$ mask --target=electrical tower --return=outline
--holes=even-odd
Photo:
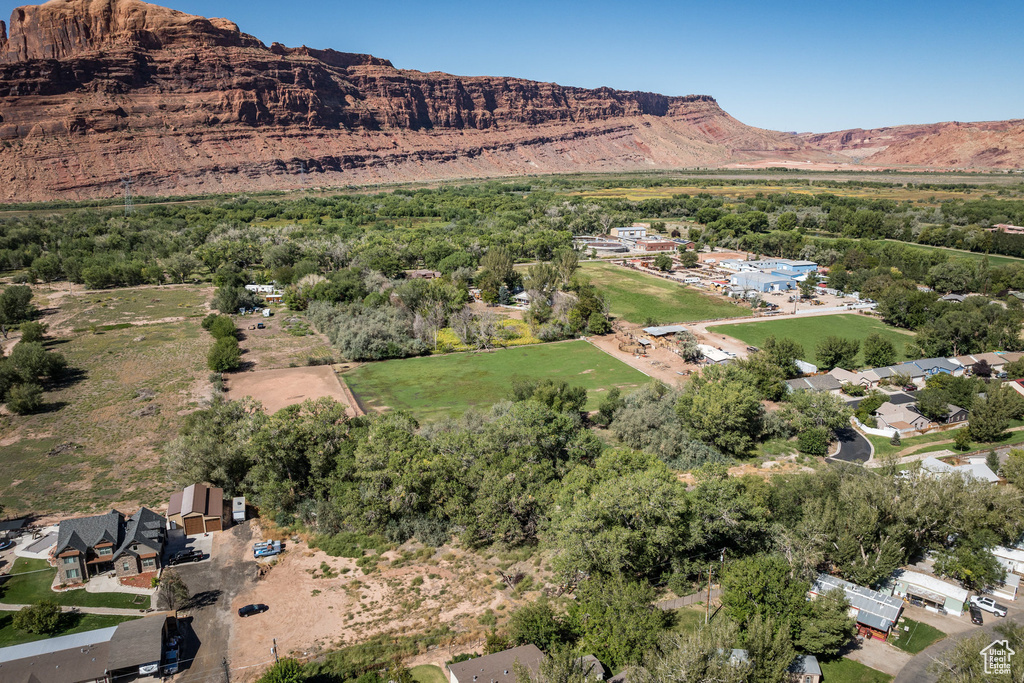
[[[304,161],[300,161],[300,178],[302,186],[305,187],[307,179],[306,174],[306,169]]]
[[[129,176],[122,176],[122,182],[124,193],[124,210],[126,218],[134,211],[132,192],[132,182],[130,174]]]

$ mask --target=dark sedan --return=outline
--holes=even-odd
[[[264,604],[250,604],[239,608],[238,613],[239,617],[246,617],[261,613],[268,611],[269,607]]]
[[[970,605],[969,609],[971,621],[974,624],[979,625],[983,625],[983,619],[982,612],[980,608],[974,605]]]

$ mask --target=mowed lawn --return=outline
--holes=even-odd
[[[750,311],[721,297],[705,294],[695,289],[661,279],[657,277],[610,264],[600,263],[585,263],[581,267],[582,271],[606,298],[613,316],[633,323],[642,324],[649,318],[653,318],[660,324],[665,324],[750,316]]]
[[[888,326],[876,319],[867,316],[854,314],[839,314],[835,315],[813,316],[751,323],[718,325],[708,328],[709,332],[730,336],[756,347],[761,347],[769,336],[792,339],[803,345],[804,355],[800,357],[807,362],[817,363],[816,346],[824,338],[831,335],[863,341],[869,335],[876,332],[893,342],[900,361],[905,359],[905,345],[914,340],[914,334],[901,331]],[[863,348],[858,355],[858,363],[863,364]]]
[[[471,407],[486,409],[509,396],[512,380],[518,378],[539,380],[550,379],[567,381],[570,385],[581,386],[588,390],[587,409],[596,409],[604,392],[616,386],[627,392],[650,381],[645,375],[583,341],[573,341],[514,348],[486,353],[468,353],[368,363],[345,375],[344,379],[366,410],[391,409],[408,411],[421,421],[430,421],[461,414]]]
[[[46,599],[61,605],[84,607],[105,607],[129,609],[148,609],[150,605],[150,596],[121,593],[89,593],[84,588],[59,593],[50,589],[57,571],[44,560],[17,558],[11,568],[10,577],[0,581],[0,602],[8,604],[34,604]]]
[[[824,681],[828,683],[887,683],[892,681],[892,676],[868,667],[853,660],[841,658],[830,661],[820,661]]]
[[[0,647],[5,647],[37,641],[52,637],[56,637],[115,626],[123,622],[136,619],[141,617],[113,615],[75,614],[67,613],[63,615],[58,631],[50,635],[34,634],[18,630],[13,626],[14,612],[2,612],[0,616]]]

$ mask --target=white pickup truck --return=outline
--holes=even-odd
[[[993,598],[988,597],[972,596],[969,601],[969,603],[976,606],[981,609],[989,612],[1001,617],[1005,617],[1007,613],[1007,609],[1006,607],[995,602]]]

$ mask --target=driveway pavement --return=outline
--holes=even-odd
[[[861,434],[851,427],[847,427],[836,432],[839,442],[839,451],[829,459],[850,463],[861,464],[866,462],[871,458],[872,450],[870,442]]]
[[[934,660],[954,648],[959,641],[969,638],[979,633],[984,633],[987,639],[995,640],[998,635],[995,631],[996,626],[1009,622],[1024,624],[1024,606],[1013,603],[1008,603],[1008,614],[1005,619],[997,617],[987,612],[983,612],[985,624],[982,626],[951,635],[927,648],[908,662],[894,679],[893,683],[933,683],[937,680],[936,676],[928,672],[928,668]],[[1004,600],[1001,604],[1007,604]]]
[[[175,568],[193,593],[193,606],[181,612],[185,617],[182,630],[184,639],[182,658],[183,671],[174,677],[174,681],[186,683],[227,683],[231,680],[229,643],[232,629],[239,617],[232,610],[232,600],[256,580],[257,567],[251,552],[252,528],[248,522],[233,527],[226,531],[213,533],[208,537],[213,549],[210,561],[180,565]]]

